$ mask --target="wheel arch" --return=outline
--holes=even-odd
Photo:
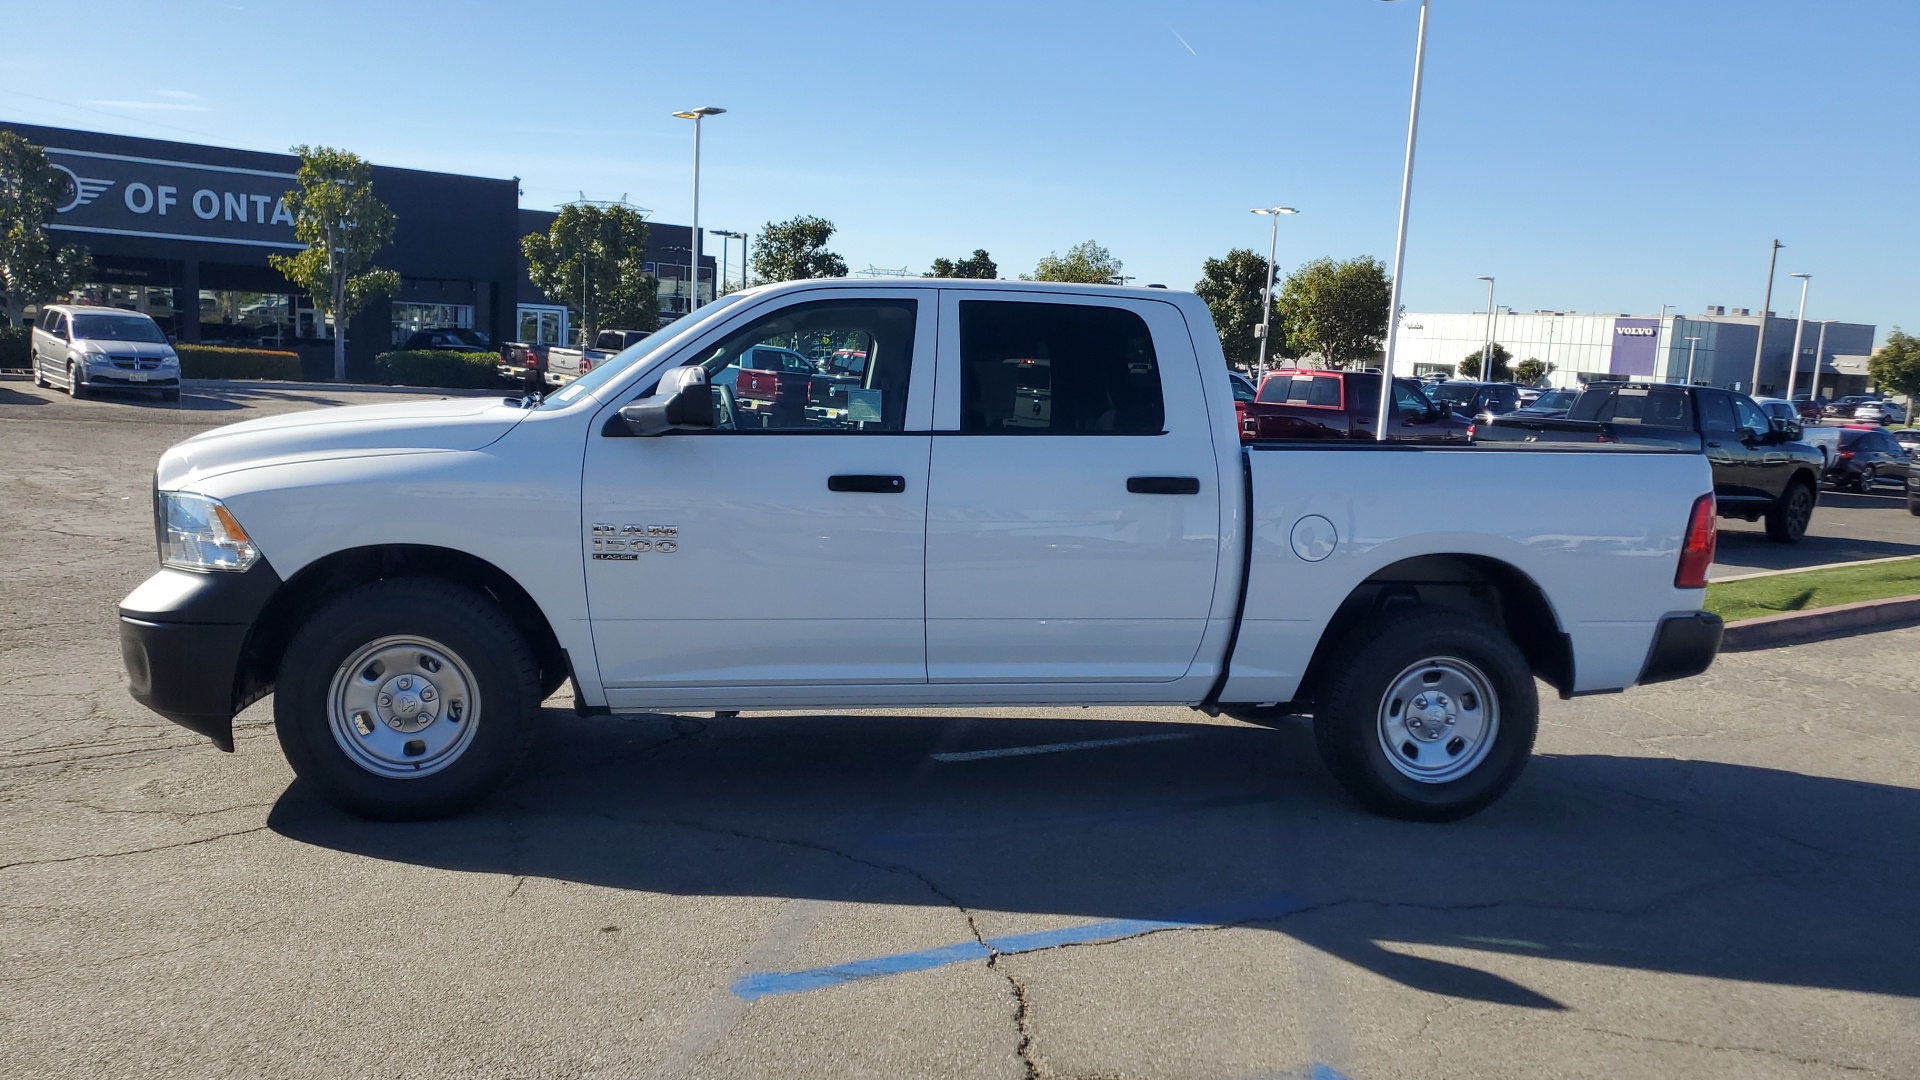
[[[1575,682],[1574,649],[1543,589],[1530,576],[1512,564],[1490,556],[1461,553],[1416,555],[1380,568],[1356,586],[1341,603],[1321,635],[1302,681],[1302,697],[1311,698],[1354,630],[1368,619],[1405,603],[1461,611],[1490,621],[1521,650],[1534,674],[1554,687],[1563,698],[1571,696]]]
[[[331,553],[303,567],[276,591],[249,630],[236,676],[235,713],[272,691],[289,642],[311,614],[345,591],[380,580],[405,577],[427,578],[465,586],[494,600],[528,639],[539,665],[543,695],[557,688],[570,674],[567,657],[547,616],[524,587],[493,563],[464,551],[428,545],[390,544],[354,548]]]

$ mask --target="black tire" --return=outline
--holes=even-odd
[[[68,370],[69,383],[68,388],[68,395],[75,400],[85,400],[90,396],[90,392],[84,384],[81,376],[70,363]]]
[[[1916,516],[1920,516],[1920,496],[1910,493],[1907,500],[1907,507],[1911,515]]]
[[[1773,542],[1787,544],[1797,543],[1805,536],[1818,497],[1809,484],[1793,481],[1765,516],[1765,528],[1768,539]]]
[[[41,367],[37,354],[31,354],[30,359],[30,364],[32,371],[34,385],[39,388],[51,388],[51,383],[46,379]]]
[[[280,669],[274,707],[277,735],[294,773],[314,785],[326,800],[349,814],[377,820],[421,820],[455,815],[484,799],[511,775],[531,741],[540,700],[537,661],[518,629],[493,602],[463,587],[435,580],[402,578],[382,581],[350,591],[315,613],[291,640]],[[442,646],[474,681],[477,702],[465,722],[471,727],[463,749],[451,752],[451,760],[429,775],[398,777],[376,773],[347,754],[330,718],[336,676],[356,653],[378,640],[395,637],[422,638]]]
[[[1324,676],[1316,697],[1314,732],[1321,758],[1340,785],[1374,813],[1417,821],[1449,821],[1466,817],[1490,805],[1516,781],[1530,756],[1538,725],[1538,695],[1530,667],[1516,646],[1499,630],[1482,619],[1443,609],[1415,606],[1364,623],[1341,643],[1336,669]],[[1389,709],[1405,719],[1407,702],[1392,707],[1386,699],[1391,690],[1428,661],[1462,661],[1486,680],[1497,720],[1483,749],[1471,749],[1461,763],[1465,774],[1434,781],[1411,778],[1388,757],[1383,734]],[[1455,739],[1431,744],[1440,753],[1449,752]]]

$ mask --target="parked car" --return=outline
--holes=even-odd
[[[1373,439],[1378,415],[1381,378],[1379,373],[1314,369],[1278,369],[1269,372],[1261,381],[1254,401],[1245,404],[1241,432],[1242,440]],[[1394,441],[1463,442],[1470,438],[1471,421],[1434,403],[1414,379],[1396,378],[1393,383],[1395,399],[1388,438]]]
[[[718,372],[722,382],[732,385],[740,414],[740,422],[745,426],[781,425],[795,421],[811,400],[813,380],[820,373],[813,362],[792,349],[767,345],[756,345]]]
[[[1920,449],[1920,429],[1910,428],[1904,428],[1889,432],[1893,437],[1905,447],[1909,449]]]
[[[1254,401],[1257,395],[1257,389],[1252,380],[1237,372],[1229,370],[1228,374],[1236,413],[1236,431],[1246,431],[1247,409],[1248,404]]]
[[[1751,399],[1769,419],[1780,419],[1800,423],[1800,412],[1793,402],[1778,398],[1764,397]]]
[[[1907,505],[1910,515],[1920,516],[1920,469],[1910,466],[1906,480],[1906,489]]]
[[[426,328],[413,332],[405,340],[401,348],[408,351],[445,351],[494,352],[495,347],[486,333],[469,328],[447,326]]]
[[[1859,422],[1880,424],[1905,423],[1906,413],[1902,407],[1889,400],[1867,401],[1855,406],[1852,419]]]
[[[1564,417],[1581,392],[1576,389],[1551,389],[1543,392],[1531,402],[1513,411],[1512,415],[1535,417]]]
[[[794,281],[732,293],[544,399],[417,400],[263,419],[199,434],[161,456],[154,483],[161,569],[120,603],[121,650],[136,699],[231,751],[235,712],[272,692],[276,736],[303,785],[348,812],[376,818],[443,817],[481,801],[510,773],[541,726],[539,702],[568,682],[579,712],[1154,703],[1260,718],[1310,713],[1320,753],[1341,785],[1377,812],[1423,820],[1457,819],[1491,804],[1519,777],[1538,726],[1537,678],[1569,697],[1699,674],[1716,656],[1722,622],[1701,608],[1715,541],[1710,469],[1696,454],[1237,442],[1225,361],[1206,302],[1188,292],[1047,283],[862,280]],[[866,427],[809,411],[793,425],[740,434],[720,372],[797,332],[839,333],[869,331],[876,420]],[[1044,423],[1025,412],[1024,360],[1049,366]],[[404,514],[380,496],[405,491]]]
[[[112,308],[57,305],[44,307],[30,335],[29,362],[37,387],[61,386],[75,399],[84,399],[99,390],[155,390],[164,401],[179,401],[182,369],[177,354],[159,325],[148,315]]]
[[[1879,480],[1888,479],[1906,480],[1913,471],[1914,451],[1904,446],[1889,433],[1876,427],[1850,426],[1839,429],[1838,449],[1826,475],[1826,480],[1836,488],[1845,488],[1864,493],[1870,491]]]
[[[868,352],[862,349],[844,348],[833,351],[817,363],[818,370],[809,380],[808,407],[845,411],[849,405],[848,390],[864,387],[868,365]]]
[[[1587,388],[1563,419],[1500,416],[1476,427],[1476,439],[1485,442],[1585,443],[1592,445],[1657,447],[1704,454],[1711,465],[1718,513],[1751,521],[1765,519],[1768,539],[1786,544],[1801,540],[1810,522],[1826,462],[1821,452],[1801,441],[1803,432],[1796,420],[1769,419],[1748,396],[1714,388],[1641,383],[1615,383]]]
[[[597,332],[590,347],[581,348],[554,346],[548,349],[546,355],[548,375],[570,380],[587,374],[598,364],[645,339],[652,332],[636,330],[604,329]]]
[[[1473,418],[1509,413],[1520,407],[1521,386],[1511,383],[1454,380],[1427,388],[1427,394],[1435,403],[1456,413]]]
[[[1824,417],[1826,406],[1830,403],[1826,397],[1816,397],[1796,396],[1793,400],[1799,417],[1803,424],[1816,423]]]
[[[1863,394],[1861,395],[1848,395],[1830,402],[1824,409],[1824,417],[1834,419],[1853,419],[1855,407],[1865,403],[1879,400],[1876,395]]]

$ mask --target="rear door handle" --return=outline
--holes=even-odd
[[[1130,493],[1172,495],[1191,495],[1198,494],[1200,490],[1200,481],[1194,477],[1160,476],[1138,476],[1127,479],[1127,489]]]
[[[829,491],[843,492],[886,493],[903,493],[905,489],[905,480],[902,475],[839,474],[828,477]]]

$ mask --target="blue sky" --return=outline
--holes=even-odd
[[[77,39],[54,51],[11,40],[0,76],[0,116],[15,120],[267,150],[308,142],[343,146],[384,164],[522,178],[525,207],[625,195],[664,221],[684,223],[690,196],[691,125],[668,114],[701,103],[731,110],[706,124],[702,216],[709,227],[743,229],[806,212],[839,225],[834,244],[853,267],[912,267],[986,247],[1008,276],[1089,237],[1107,245],[1140,280],[1191,287],[1206,256],[1266,245],[1266,227],[1247,208],[1284,202],[1303,211],[1280,226],[1283,268],[1320,255],[1391,257],[1417,9],[1414,0],[1270,0],[1264,3],[545,3],[100,3]],[[1920,328],[1919,121],[1912,60],[1920,9],[1894,0],[1434,0],[1405,298],[1412,310],[1471,310],[1485,302],[1479,274],[1497,275],[1502,305],[1637,313],[1760,304],[1769,240],[1784,240],[1774,310],[1791,315],[1798,303],[1791,270],[1814,273],[1808,316]],[[43,6],[0,0],[0,27],[47,27]],[[337,87],[309,72],[332,53]]]

